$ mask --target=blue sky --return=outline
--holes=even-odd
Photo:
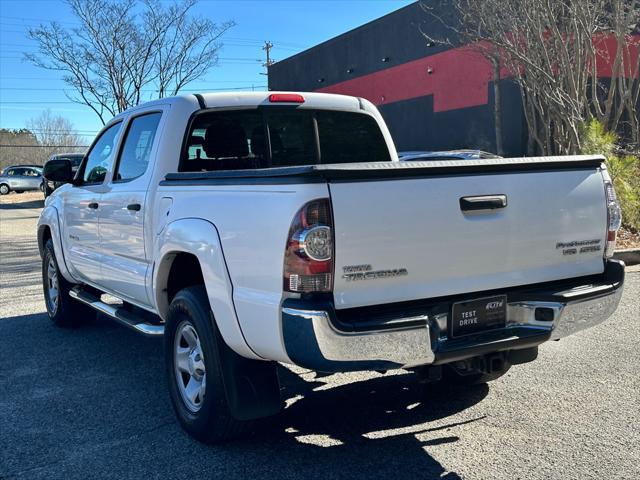
[[[261,48],[265,39],[273,42],[272,58],[283,59],[321,42],[409,4],[412,0],[327,0],[321,1],[287,0],[201,0],[194,10],[194,14],[208,17],[216,21],[233,20],[238,24],[228,32],[223,40],[225,45],[220,53],[221,62],[207,74],[204,81],[195,82],[188,87],[202,90],[240,87],[266,89],[266,77],[261,75],[264,52]],[[36,51],[35,43],[28,39],[26,33],[29,27],[54,20],[72,29],[75,20],[66,4],[58,0],[0,0],[0,128],[20,128],[47,108],[70,119],[79,133],[92,137],[101,125],[96,115],[86,107],[69,102],[64,93],[66,87],[61,78],[63,74],[37,68],[22,59],[23,52]],[[226,58],[241,58],[246,60],[223,60]]]

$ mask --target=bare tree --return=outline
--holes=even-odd
[[[52,154],[59,153],[82,151],[84,143],[82,137],[76,134],[72,122],[62,116],[53,114],[49,109],[44,111],[38,116],[27,122],[27,128],[35,136],[40,147],[38,154],[43,161],[49,158]]]
[[[637,116],[632,120],[637,102],[637,79],[638,49],[634,45],[635,39],[630,35],[640,16],[640,0],[445,0],[440,8],[426,9],[453,35],[475,43],[486,50],[492,47],[520,87],[524,113],[529,133],[529,153],[574,153],[580,151],[580,125],[595,112],[609,129],[616,129],[623,114],[637,132]],[[598,80],[598,66],[607,61],[608,47],[613,37],[615,46],[611,85],[607,86]],[[440,9],[453,12],[448,18],[437,13]],[[603,105],[602,96],[608,97]]]
[[[622,130],[631,143],[640,148],[640,124],[636,110],[640,100],[640,0],[609,0],[607,14],[602,20],[600,31],[609,32],[609,36],[601,36],[595,40],[599,45],[598,52],[602,60],[611,65],[611,75],[609,83],[593,82],[594,88],[591,98],[605,97],[604,101],[593,102],[593,111],[596,117],[610,132]],[[597,63],[593,65],[593,78],[597,77]]]
[[[64,81],[74,90],[67,95],[72,101],[89,106],[104,124],[107,119],[143,100],[177,94],[187,84],[203,76],[209,69],[217,64],[222,35],[235,24],[230,20],[219,25],[206,18],[192,16],[191,11],[198,0],[185,0],[166,6],[156,0],[66,0],[81,27],[69,30],[54,22],[29,30],[29,36],[39,44],[39,54],[25,54],[28,60],[40,67],[64,72]]]
[[[445,34],[438,35],[419,26],[420,33],[429,44],[439,44],[454,48],[464,46],[474,52],[481,55],[491,64],[494,96],[494,117],[495,145],[496,153],[504,155],[503,138],[502,84],[502,71],[504,67],[500,49],[490,42],[486,41],[486,35],[474,25],[470,24],[465,16],[459,14],[459,0],[443,0],[434,6],[433,2],[421,1],[420,7],[433,19],[438,31],[444,27]]]

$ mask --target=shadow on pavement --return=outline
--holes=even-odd
[[[314,458],[320,471],[330,471],[336,467],[350,471],[352,477],[367,472],[386,477],[411,474],[423,478],[460,478],[456,473],[449,472],[425,451],[424,447],[456,442],[459,438],[451,432],[458,425],[475,422],[485,417],[446,422],[447,418],[463,411],[484,399],[488,393],[487,384],[464,389],[435,385],[425,388],[418,383],[415,375],[384,375],[333,387],[321,379],[307,381],[282,366],[279,372],[285,398],[301,397],[279,416],[267,422],[256,432],[256,440],[272,441],[276,438],[286,445],[286,450],[294,449]],[[417,436],[430,438],[421,442]],[[320,440],[329,445],[319,446]]]
[[[41,200],[36,200],[20,202],[4,202],[0,203],[0,210],[8,210],[25,209],[44,208],[44,199]]]
[[[368,477],[461,478],[454,472],[449,472],[424,448],[456,442],[455,426],[483,419],[461,415],[457,420],[446,420],[481,401],[489,393],[486,385],[465,389],[434,388],[425,394],[414,375],[378,375],[364,380],[356,375],[304,379],[284,367],[280,368],[283,395],[291,404],[279,415],[262,422],[245,438],[220,446],[206,446],[191,439],[180,428],[170,407],[163,369],[162,340],[144,338],[104,318],[89,319],[83,327],[75,329],[54,328],[44,313],[0,319],[0,411],[0,477],[9,476],[84,478],[98,475],[121,478],[207,476],[223,478],[349,478]]]

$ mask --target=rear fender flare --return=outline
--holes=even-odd
[[[172,263],[177,254],[182,253],[192,254],[198,259],[204,280],[206,292],[219,330],[226,344],[238,354],[246,358],[261,359],[248,345],[243,335],[233,302],[233,288],[226,265],[218,231],[212,223],[199,218],[185,218],[168,223],[156,239],[154,248],[156,261],[154,265],[152,284],[153,296],[158,314],[164,319],[169,307],[167,285]]]

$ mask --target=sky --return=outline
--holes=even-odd
[[[262,65],[265,53],[262,49],[265,40],[270,40],[274,45],[271,56],[276,62],[409,4],[411,0],[200,0],[192,12],[197,16],[205,16],[217,22],[232,20],[237,24],[224,35],[219,64],[200,81],[191,84],[186,88],[205,91],[230,88],[266,89],[267,82]],[[28,28],[54,21],[72,29],[77,21],[63,0],[0,0],[0,128],[24,128],[31,119],[48,109],[69,119],[77,132],[89,142],[101,127],[98,117],[88,107],[71,102],[64,94],[69,89],[62,80],[63,73],[41,69],[22,59],[24,52],[36,52],[36,44],[27,37]]]

